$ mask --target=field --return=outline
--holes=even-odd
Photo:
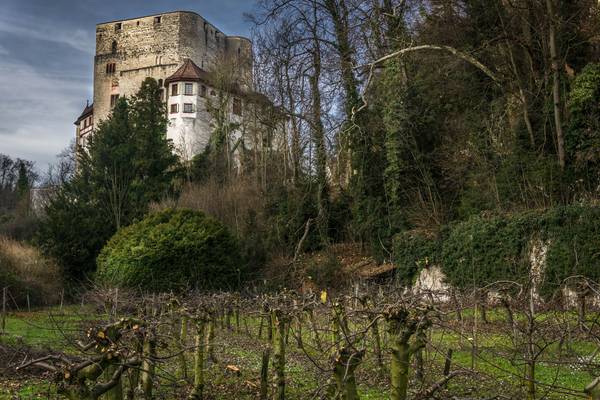
[[[111,342],[106,351],[122,356],[121,364],[135,356],[136,330],[144,329],[144,343],[152,335],[155,353],[139,352],[140,361],[120,376],[124,394],[131,386],[133,371],[144,373],[146,365],[152,365],[152,397],[165,399],[185,397],[198,386],[197,353],[201,349],[202,369],[201,390],[205,399],[261,399],[261,391],[267,391],[267,398],[280,398],[281,390],[288,399],[329,398],[352,392],[361,399],[388,399],[402,377],[408,378],[406,398],[509,399],[532,398],[557,399],[586,398],[583,389],[600,373],[597,362],[596,314],[589,311],[583,324],[575,312],[539,310],[532,319],[514,303],[511,324],[506,308],[498,306],[485,310],[471,304],[460,309],[436,307],[409,299],[379,294],[372,302],[367,297],[338,296],[334,301],[322,297],[284,293],[274,296],[244,297],[236,294],[196,295],[182,300],[167,296],[141,296],[135,308],[131,298],[118,307],[98,303],[9,313],[0,347],[0,399],[62,398],[56,393],[66,381],[60,371],[105,351],[81,350],[76,343],[94,340],[97,332],[110,332],[107,326],[119,325],[119,338]],[[407,334],[406,344],[413,348],[407,370],[399,375],[393,364]],[[62,355],[53,364],[58,370],[52,371],[37,363],[16,372],[16,366],[49,355]],[[270,357],[267,374],[260,378],[265,350]],[[136,317],[134,322],[123,324],[118,322]],[[201,346],[195,345],[198,334]],[[215,337],[208,339],[212,329]]]

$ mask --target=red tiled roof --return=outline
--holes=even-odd
[[[181,67],[172,75],[165,80],[166,83],[184,81],[196,81],[209,82],[210,78],[210,74],[206,71],[197,66],[192,60],[186,59]]]
[[[87,104],[82,113],[73,124],[78,125],[80,121],[84,119],[90,115],[93,114],[93,103],[91,104]]]

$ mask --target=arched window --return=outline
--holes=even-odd
[[[111,50],[113,54],[117,52],[117,42],[115,41],[112,42]]]

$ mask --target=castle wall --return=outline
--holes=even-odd
[[[238,47],[242,48],[239,53],[251,53],[251,43],[246,39],[234,37],[229,38],[195,12],[174,12],[99,24],[96,29],[96,50],[94,74],[94,110],[96,122],[107,118],[110,112],[111,95],[130,96],[137,92],[143,79],[150,77],[163,81],[177,70],[187,57],[203,69],[210,70],[221,57],[227,56],[227,48],[232,52],[237,52]],[[115,73],[107,73],[107,64],[115,64]]]

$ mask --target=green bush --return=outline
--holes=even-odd
[[[437,239],[429,237],[418,232],[407,231],[394,236],[393,241],[393,257],[394,263],[399,266],[396,271],[396,279],[403,284],[411,284],[418,273],[423,267],[439,262],[440,252],[440,243]]]
[[[157,291],[180,290],[191,288],[207,289],[230,288],[238,285],[243,267],[236,240],[224,225],[198,211],[186,210],[166,210],[148,216],[140,222],[119,230],[102,250],[97,260],[97,279],[104,284]]]
[[[528,283],[530,266],[529,256],[533,239],[541,239],[548,245],[543,285],[541,289],[542,294],[551,294],[567,277],[582,276],[600,282],[600,207],[572,205],[540,211],[532,211],[506,215],[476,215],[464,221],[445,226],[437,241],[408,231],[394,237],[394,259],[398,267],[397,275],[401,282],[410,283],[426,263],[440,265],[447,278],[449,284],[459,288],[481,287],[497,281],[506,280]]]
[[[533,224],[536,219],[532,214],[518,214],[514,216],[499,216],[487,217],[482,215],[471,217],[466,221],[448,226],[443,233],[443,242],[441,260],[442,268],[447,277],[450,284],[459,287],[481,287],[496,281],[507,279],[521,281],[528,276],[528,268],[526,256],[526,249],[533,230]]]

